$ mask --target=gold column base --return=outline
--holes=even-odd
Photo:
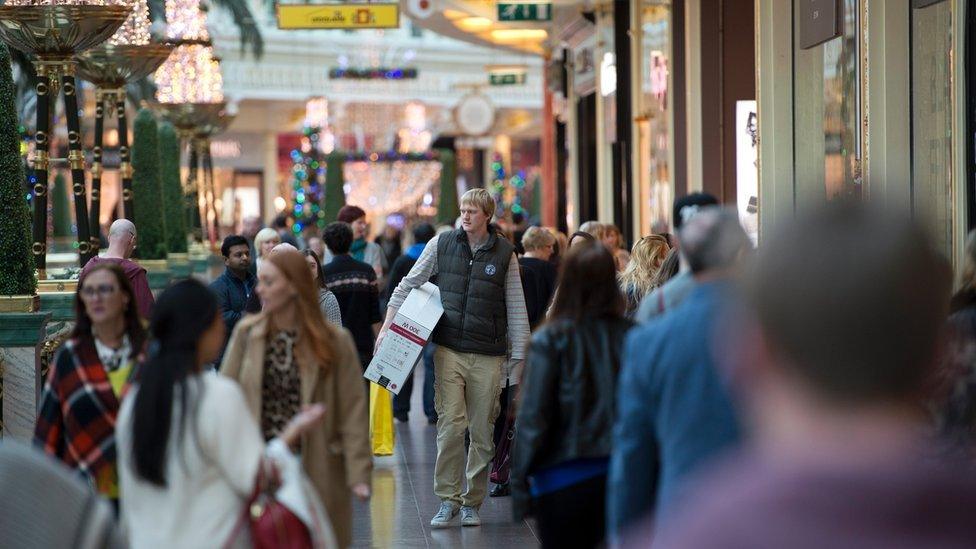
[[[64,279],[65,280],[55,279],[49,279],[45,280],[39,280],[37,290],[38,294],[45,293],[61,293],[63,292],[76,293],[78,285],[78,280]]]
[[[37,312],[40,308],[40,296],[36,295],[26,295],[0,296],[0,313],[30,313]]]

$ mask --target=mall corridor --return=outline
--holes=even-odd
[[[509,497],[487,499],[481,509],[482,527],[461,529],[460,525],[448,529],[432,530],[429,524],[431,516],[436,512],[439,501],[433,492],[433,472],[436,453],[436,426],[428,426],[422,411],[421,391],[417,390],[413,395],[410,423],[396,423],[396,441],[395,456],[375,458],[373,476],[373,498],[368,502],[354,504],[353,547],[400,548],[479,548],[534,547],[540,543],[530,522],[513,523]],[[414,371],[419,387],[422,383],[422,367]]]

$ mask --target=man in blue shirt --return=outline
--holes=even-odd
[[[227,328],[225,346],[231,335],[235,326],[243,315],[246,303],[253,292],[256,284],[256,276],[250,271],[251,259],[250,247],[247,240],[241,235],[230,235],[224,239],[221,248],[226,267],[224,273],[211,283],[210,288],[217,297],[224,321]]]
[[[607,523],[610,540],[614,542],[630,527],[652,513],[659,519],[680,492],[688,475],[717,454],[739,440],[739,424],[724,382],[714,363],[714,331],[731,299],[731,283],[727,279],[740,259],[750,248],[750,243],[734,212],[710,206],[687,221],[678,236],[696,286],[677,308],[644,326],[632,330],[628,337],[618,386],[617,413],[608,481]]]

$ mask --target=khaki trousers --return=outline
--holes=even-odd
[[[438,415],[437,432],[437,454],[434,472],[434,493],[443,501],[450,501],[464,506],[479,507],[486,496],[489,464],[494,455],[494,446],[492,438],[494,422],[500,410],[499,400],[501,371],[505,358],[468,353],[459,353],[439,345],[434,355],[435,371],[435,407]],[[471,435],[465,468],[465,430]],[[466,472],[467,490],[462,493],[462,472]]]

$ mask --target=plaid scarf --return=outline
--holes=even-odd
[[[116,460],[115,425],[120,403],[113,390],[106,371],[92,342],[72,339],[59,351],[51,368],[43,390],[33,441],[46,452],[80,473],[92,483],[108,467],[114,467]]]

